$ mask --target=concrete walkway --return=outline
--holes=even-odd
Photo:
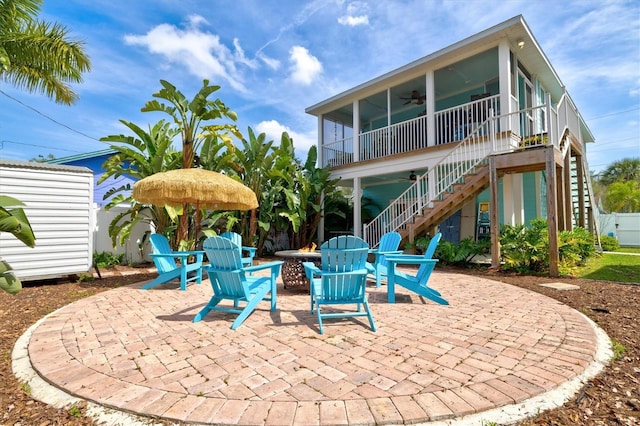
[[[509,285],[473,276],[434,272],[430,282],[451,304],[443,307],[398,288],[396,305],[386,303],[386,287],[369,289],[369,298],[378,329],[374,334],[363,320],[325,320],[325,335],[318,334],[315,317],[309,313],[309,295],[278,288],[278,312],[271,313],[266,302],[237,330],[229,330],[233,315],[213,311],[199,324],[190,321],[212,294],[208,281],[180,292],[174,283],[144,291],[139,284],[112,290],[79,301],[57,311],[31,329],[25,342],[32,367],[49,383],[71,395],[120,412],[197,424],[293,425],[388,424],[457,421],[463,424],[511,421],[563,403],[580,388],[583,381],[599,372],[609,355],[607,336],[582,314],[550,298]]]

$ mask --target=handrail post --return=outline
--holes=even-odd
[[[494,112],[493,108],[489,108],[488,112],[489,120],[489,124],[490,146],[490,150],[489,155],[493,154],[496,150],[496,137],[495,132],[496,128],[495,123]]]
[[[556,118],[555,123],[552,123],[553,118],[552,114],[551,101],[551,95],[547,92],[546,99],[546,114],[548,118],[547,121],[547,125],[548,129],[547,130],[549,134],[549,141],[546,145],[553,144],[559,147],[559,139],[557,142],[555,138],[558,138],[559,130],[561,130],[556,127],[559,125],[559,121]]]
[[[422,183],[422,176],[420,175],[419,174],[415,183],[417,186],[417,192],[416,190],[417,198],[417,205],[418,213],[422,212],[423,208],[423,203],[421,191]]]

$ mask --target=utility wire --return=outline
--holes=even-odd
[[[26,143],[8,140],[0,140],[0,149],[2,149],[4,143],[11,143],[19,145],[29,146],[54,150],[71,152],[76,153],[82,153],[85,151],[72,150],[61,148],[56,148],[48,146],[44,146],[40,145]]]
[[[35,108],[30,106],[4,92],[4,91],[0,90],[0,94],[1,94],[12,100],[29,109],[35,112],[45,118],[65,128],[92,140],[96,141],[101,142],[100,140],[88,135],[87,134],[72,128],[41,112]]]
[[[587,121],[595,120],[598,119],[613,116],[623,114],[629,112],[640,110],[640,107],[636,107],[628,110],[620,111],[604,115],[600,116],[594,117],[587,119]]]
[[[631,140],[638,140],[638,139],[637,135],[636,137],[632,137],[613,141],[603,142],[596,142],[596,145],[588,150],[589,153],[594,152],[599,152],[598,148],[604,145],[607,145],[615,143],[623,142]]]

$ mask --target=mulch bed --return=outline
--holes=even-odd
[[[640,425],[640,327],[637,319],[640,314],[640,285],[631,285],[611,282],[584,280],[567,278],[551,279],[547,277],[526,276],[456,268],[455,272],[478,275],[541,293],[560,301],[585,314],[600,326],[616,344],[621,353],[618,358],[612,361],[603,372],[588,382],[576,396],[562,407],[542,413],[518,424],[525,426],[542,425]],[[29,390],[14,377],[11,367],[11,353],[16,340],[37,320],[63,306],[82,298],[124,285],[152,279],[157,275],[133,268],[118,267],[114,275],[86,282],[63,280],[30,283],[16,296],[0,293],[0,320],[2,324],[2,338],[0,342],[0,426],[89,425],[95,424],[92,420],[82,415],[85,407],[81,406],[72,409],[57,409],[34,400],[29,395]],[[550,281],[570,283],[580,286],[579,290],[560,291],[539,286]],[[123,274],[137,272],[131,276]]]

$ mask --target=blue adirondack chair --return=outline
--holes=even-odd
[[[225,232],[219,235],[230,240],[237,246],[238,246],[241,252],[247,252],[247,257],[242,257],[242,261],[243,265],[248,266],[252,266],[255,255],[257,249],[255,247],[243,246],[242,243],[242,238],[240,234],[233,232]]]
[[[209,277],[214,293],[207,305],[194,317],[193,322],[197,322],[201,320],[212,310],[238,314],[230,329],[236,329],[255,309],[262,300],[271,301],[270,311],[275,311],[277,302],[276,281],[280,271],[283,261],[276,261],[254,266],[244,267],[241,258],[239,247],[228,239],[218,236],[206,238],[203,244],[204,249],[211,264],[204,268]],[[270,273],[269,277],[252,275],[252,272],[270,268]],[[218,306],[223,299],[233,301],[233,307]],[[243,308],[239,307],[240,302],[246,303]]]
[[[150,241],[153,251],[150,255],[158,271],[158,277],[141,287],[144,289],[148,289],[175,279],[180,277],[180,289],[185,291],[188,282],[194,281],[199,284],[202,282],[202,264],[204,251],[172,251],[167,238],[163,235],[155,233],[150,235]],[[191,256],[195,257],[195,261],[190,263],[188,261]],[[176,263],[176,259],[179,259],[179,263]],[[193,272],[192,276],[188,275]]]
[[[337,318],[367,316],[372,330],[377,330],[366,296],[366,280],[367,274],[366,261],[369,250],[368,244],[360,238],[352,236],[340,236],[331,239],[321,245],[321,269],[312,262],[304,262],[305,272],[310,281],[311,312],[317,312],[320,334],[323,334],[323,318]],[[323,313],[321,307],[325,305],[356,305],[356,310]]]
[[[376,287],[381,287],[381,279],[388,276],[388,263],[386,260],[386,255],[395,255],[402,254],[402,250],[398,250],[401,240],[401,235],[397,232],[389,232],[381,236],[380,242],[377,249],[369,251],[375,255],[375,259],[373,263],[367,263],[367,267],[369,274],[374,276],[376,281]]]
[[[395,303],[395,284],[398,284],[406,288],[439,304],[448,305],[448,301],[442,297],[438,291],[426,285],[438,260],[432,258],[441,238],[441,234],[437,233],[431,240],[424,255],[393,255],[385,257],[389,263],[388,290],[388,303]],[[415,275],[401,272],[396,269],[396,265],[405,264],[420,265]]]

